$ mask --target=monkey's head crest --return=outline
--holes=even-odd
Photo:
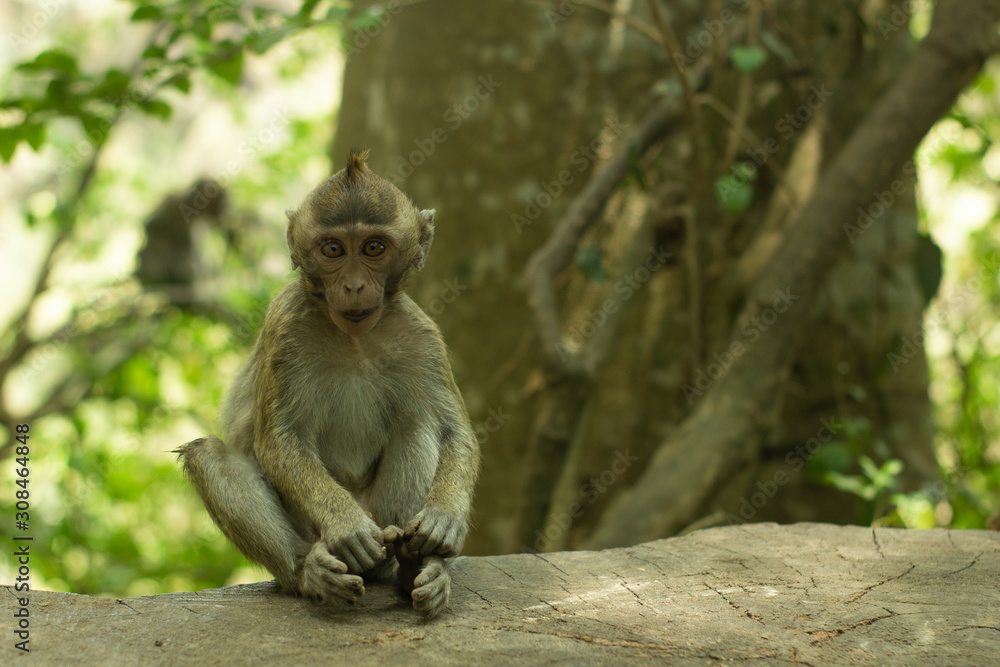
[[[369,149],[360,150],[352,148],[349,154],[345,171],[345,180],[350,183],[354,181],[362,174],[368,171],[366,162],[369,155]]]

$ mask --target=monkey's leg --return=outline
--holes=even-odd
[[[185,472],[202,498],[212,518],[229,540],[249,559],[265,566],[284,589],[306,596],[324,599],[334,597],[353,603],[364,591],[362,578],[347,574],[347,565],[329,554],[322,542],[310,545],[295,529],[291,518],[255,463],[241,453],[231,450],[216,436],[194,440],[177,450],[182,459]]]
[[[424,618],[434,618],[446,607],[450,596],[450,572],[447,562],[439,556],[414,557],[404,553],[403,531],[395,526],[390,526],[385,529],[385,541],[393,545],[399,566],[397,572],[398,583],[404,592],[411,597],[413,606]]]

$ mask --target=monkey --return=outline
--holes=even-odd
[[[447,560],[460,552],[468,531],[473,489],[479,470],[479,448],[438,327],[403,291],[425,262],[433,238],[435,210],[418,210],[406,194],[367,168],[367,152],[351,151],[345,167],[317,186],[295,210],[288,210],[287,243],[297,279],[282,289],[269,306],[256,344],[223,402],[220,417],[222,437],[201,437],[177,449],[183,468],[218,527],[245,556],[268,569],[283,590],[318,600],[341,600],[353,605],[364,592],[364,580],[386,580],[394,577],[421,616],[432,619],[446,607],[451,584]]]
[[[228,209],[228,197],[221,185],[212,178],[200,178],[188,190],[168,195],[150,215],[144,224],[146,235],[146,244],[139,254],[135,275],[147,290],[165,292],[174,304],[185,305],[196,301],[194,291],[199,272],[200,259],[195,247],[194,228],[195,223],[202,220],[219,227]]]

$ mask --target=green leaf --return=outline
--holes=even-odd
[[[856,384],[852,384],[848,389],[848,394],[855,400],[860,403],[865,402],[868,396],[867,392],[863,386]]]
[[[721,176],[716,182],[716,192],[719,202],[728,212],[738,215],[744,213],[750,206],[753,200],[754,189],[750,181],[755,180],[756,171],[750,179],[744,178],[734,172]]]
[[[730,57],[735,67],[739,70],[746,73],[752,73],[761,67],[767,61],[767,52],[761,47],[755,47],[735,46],[730,51]]]
[[[20,133],[13,128],[0,128],[0,159],[9,164],[20,140]]]
[[[144,50],[141,57],[148,60],[163,59],[166,55],[166,49],[163,47],[155,45],[151,45]]]
[[[225,60],[208,64],[208,69],[225,81],[233,85],[237,85],[240,79],[243,61],[243,55],[240,51],[235,57]]]
[[[871,487],[876,494],[884,490],[891,489],[896,486],[896,477],[903,471],[903,463],[897,459],[891,459],[887,461],[879,468],[868,456],[863,455],[858,458],[858,462],[864,474],[871,482]]]
[[[21,125],[21,138],[29,144],[34,151],[38,152],[45,142],[46,131],[46,127],[44,123],[32,123],[26,122]]]
[[[70,92],[68,80],[61,78],[57,78],[50,81],[46,89],[46,95],[42,106],[57,111],[61,114],[67,116],[75,116],[79,107],[79,103],[75,96]]]
[[[197,16],[194,21],[189,31],[206,42],[211,41],[212,25],[208,18],[203,16]]]
[[[309,18],[317,5],[319,4],[319,0],[305,0],[302,5],[298,13],[298,17]]]
[[[106,74],[104,78],[93,90],[91,96],[98,97],[108,100],[116,100],[122,98],[128,90],[131,82],[129,75],[122,71],[117,69],[111,69]]]
[[[355,31],[362,31],[371,28],[377,28],[380,24],[385,11],[382,7],[374,6],[364,10],[358,14],[349,21],[349,29]]]
[[[153,5],[145,5],[137,8],[130,17],[130,21],[134,22],[145,21],[153,21],[160,20],[163,15],[160,7]]]
[[[86,114],[81,119],[83,126],[88,138],[95,146],[99,146],[103,145],[107,138],[111,125],[111,123],[104,117],[91,114]]]
[[[827,473],[833,472],[845,474],[849,471],[853,463],[853,456],[849,448],[842,443],[830,442],[819,448],[807,462],[807,473],[810,478],[816,480],[822,480]]]
[[[856,476],[850,476],[835,472],[829,472],[824,477],[823,481],[827,484],[839,490],[850,493],[868,501],[874,500],[876,493],[875,488],[863,478]]]
[[[298,27],[292,24],[285,24],[274,28],[270,28],[263,31],[256,35],[249,41],[249,45],[253,52],[257,54],[262,54],[286,38],[299,30]]]
[[[581,272],[590,279],[599,282],[604,282],[610,276],[603,262],[603,252],[599,245],[595,243],[586,248],[581,249],[576,256],[576,263]]]
[[[916,243],[914,262],[919,285],[924,298],[925,306],[936,294],[941,282],[943,270],[942,265],[942,251],[934,242],[932,238],[926,235],[918,235]]]
[[[191,80],[189,74],[176,74],[167,80],[164,85],[173,87],[181,91],[186,94],[190,92],[191,88]]]
[[[139,102],[138,105],[140,109],[149,114],[156,115],[165,120],[171,116],[172,112],[172,107],[163,101],[155,99],[145,100]]]
[[[48,70],[55,71],[72,76],[78,74],[78,68],[75,57],[60,49],[52,49],[41,52],[33,61],[18,65],[17,70],[36,71]]]

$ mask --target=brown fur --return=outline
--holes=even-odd
[[[364,592],[362,576],[391,576],[398,558],[404,565],[402,586],[422,615],[435,616],[447,604],[449,575],[445,559],[459,553],[466,534],[480,452],[460,394],[456,388],[439,329],[401,289],[423,264],[433,236],[433,211],[418,211],[400,191],[367,169],[364,153],[351,152],[347,167],[322,183],[289,216],[288,238],[293,264],[300,269],[300,279],[285,287],[271,304],[255,348],[227,396],[221,415],[223,439],[208,436],[179,449],[185,470],[221,531],[249,558],[267,567],[285,589],[307,596],[353,601]]]

